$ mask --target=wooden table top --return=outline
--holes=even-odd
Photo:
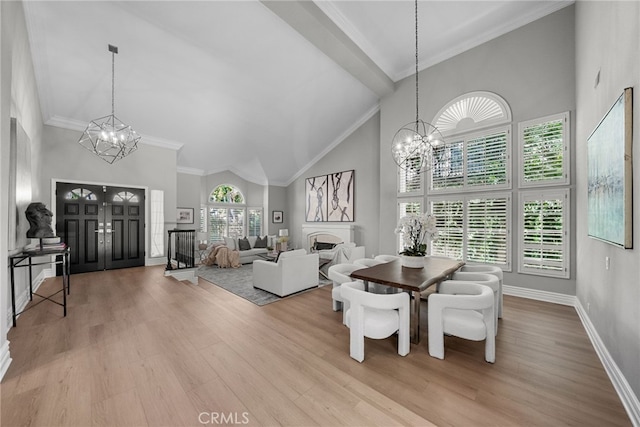
[[[350,276],[355,279],[359,279],[367,281],[404,289],[410,291],[422,291],[433,284],[441,281],[464,265],[464,261],[442,258],[432,258],[427,256],[424,261],[425,267],[421,269],[403,267],[400,260],[384,263],[371,267],[360,269],[352,272]]]

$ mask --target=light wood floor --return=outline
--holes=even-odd
[[[1,385],[1,426],[127,426],[158,426],[238,424],[261,425],[342,425],[535,426],[612,426],[631,424],[573,308],[505,296],[504,318],[500,322],[495,365],[483,362],[483,344],[447,337],[445,361],[428,356],[426,328],[422,327],[422,339],[405,358],[396,354],[396,338],[365,341],[365,362],[360,364],[349,357],[349,330],[341,324],[341,313],[332,312],[330,287],[320,288],[260,308],[205,281],[196,286],[163,277],[163,266],[73,275],[68,317],[62,318],[61,307],[46,302],[23,314],[9,334],[12,363]],[[41,289],[60,287],[58,278],[46,280]]]

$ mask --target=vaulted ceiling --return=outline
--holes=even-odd
[[[252,182],[285,186],[377,111],[380,98],[393,92],[395,82],[415,73],[414,2],[401,0],[377,1],[327,1],[39,1],[27,0],[24,5],[44,122],[53,125],[82,131],[90,120],[111,113],[111,58],[108,43],[119,47],[115,60],[115,114],[143,136],[142,143],[170,147],[178,150],[178,170],[199,175],[229,170]],[[572,0],[548,1],[419,1],[420,69],[426,68],[571,4]]]

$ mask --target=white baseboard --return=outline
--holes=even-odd
[[[560,294],[552,292],[530,289],[507,285],[503,285],[503,294],[513,296],[536,300],[569,306],[575,306],[577,298],[571,295]]]
[[[33,292],[36,292],[45,279],[51,277],[55,277],[55,271],[51,268],[46,268],[41,271],[33,280],[32,288]],[[16,312],[21,312],[25,308],[29,301],[29,290],[27,286],[20,294],[16,295]],[[7,313],[7,319],[8,331],[13,325],[13,313],[11,307],[9,307]]]
[[[640,427],[640,402],[621,371],[611,356],[596,330],[579,300],[576,296],[567,295],[550,292],[522,288],[513,286],[503,285],[503,294],[513,296],[565,305],[574,307],[606,372],[610,379],[631,421],[633,426]]]
[[[9,342],[10,341],[6,340],[0,349],[0,379],[2,379],[7,371],[12,361],[9,350]]]
[[[180,281],[189,280],[192,284],[197,285],[198,283],[198,278],[195,273],[196,268],[188,268],[190,269],[168,270],[165,271],[165,276],[170,276],[175,278],[176,280]]]
[[[145,266],[165,265],[167,264],[167,258],[165,257],[156,257],[152,258],[147,258],[145,262]]]
[[[595,349],[597,354],[601,361],[630,418],[633,426],[640,426],[640,402],[624,376],[611,356],[596,330],[579,300],[576,297],[576,303],[575,308]]]

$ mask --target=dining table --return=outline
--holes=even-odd
[[[365,285],[365,290],[368,290],[368,283],[372,282],[400,289],[411,294],[412,298],[410,318],[411,332],[411,342],[417,344],[420,340],[420,313],[421,293],[431,286],[436,285],[447,278],[466,263],[462,261],[450,258],[425,256],[423,268],[411,268],[403,266],[400,259],[353,271],[350,275],[351,278],[362,280]]]

